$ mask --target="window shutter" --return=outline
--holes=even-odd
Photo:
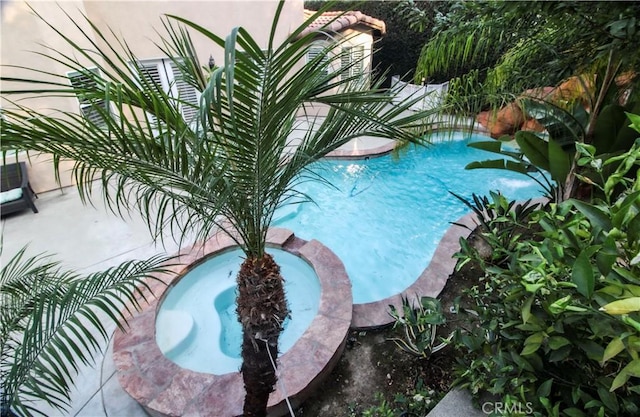
[[[354,72],[354,76],[356,74],[362,74],[364,71],[364,58],[365,56],[364,45],[357,45],[352,48],[352,62],[355,64],[352,68],[352,72]]]
[[[311,62],[324,52],[324,48],[320,46],[312,46],[307,53],[307,62]],[[322,75],[324,77],[328,76],[329,72],[328,66],[330,61],[326,55],[321,59],[321,64],[323,68]]]
[[[163,83],[163,78],[160,71],[160,61],[151,61],[149,62],[139,62],[138,65],[142,75],[144,78],[143,83],[153,84],[159,86],[165,90],[167,89]]]
[[[355,46],[344,47],[341,54],[341,66],[343,70],[350,68],[342,73],[344,77],[352,77],[364,73],[364,45],[357,45]]]
[[[84,90],[96,89],[97,83],[95,79],[85,72],[70,72],[67,75],[73,88],[77,90],[76,94],[80,105],[80,111],[84,118],[93,124],[99,127],[104,127],[106,124],[100,110],[101,109],[109,113],[109,109],[105,100],[85,96],[82,92]],[[100,75],[97,68],[92,68],[86,70],[96,75]]]
[[[177,106],[184,120],[188,123],[193,122],[197,116],[199,103],[199,92],[182,77],[178,67],[171,59],[157,59],[137,63],[138,66],[144,79],[142,82],[151,85],[156,85],[170,97],[177,99]],[[156,117],[149,115],[150,119],[154,125],[157,121]]]
[[[188,123],[195,121],[198,113],[199,101],[199,95],[196,89],[185,81],[177,66],[174,62],[171,62],[171,68],[174,79],[175,87],[176,85],[178,99],[180,100],[180,109],[184,120]]]
[[[351,48],[349,47],[345,47],[342,51],[340,58],[341,58],[341,70],[342,70],[341,74],[345,77],[350,77],[351,75],[351,69],[347,70],[347,69],[351,63]]]
[[[150,88],[155,85],[158,86],[163,90],[165,90],[162,80],[163,80],[160,69],[160,60],[151,61],[137,62],[136,64],[140,72],[141,79],[140,82],[146,88]],[[158,120],[156,116],[147,112],[147,115],[152,126],[157,126]]]

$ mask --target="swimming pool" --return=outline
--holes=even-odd
[[[469,162],[493,158],[497,155],[466,146],[470,141],[487,140],[486,136],[455,133],[434,138],[435,145],[428,147],[409,147],[398,159],[390,155],[374,158],[354,160],[323,160],[311,168],[335,187],[330,187],[313,180],[300,185],[298,190],[309,195],[314,202],[286,206],[278,210],[274,219],[275,226],[288,228],[303,239],[317,239],[331,249],[343,261],[352,283],[354,304],[378,301],[401,292],[413,283],[428,265],[439,242],[450,224],[468,212],[468,208],[449,192],[455,193],[470,200],[473,193],[484,195],[498,190],[511,199],[524,199],[540,197],[543,192],[535,182],[520,174],[496,170],[464,170]]]

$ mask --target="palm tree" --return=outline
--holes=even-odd
[[[168,271],[160,265],[168,259],[156,256],[146,261],[130,261],[104,271],[85,276],[61,269],[59,263],[44,255],[28,256],[25,247],[7,261],[0,270],[0,368],[2,376],[0,380],[0,416],[45,414],[38,410],[36,400],[41,400],[63,411],[69,404],[71,384],[80,364],[90,364],[104,341],[109,338],[105,317],[116,322],[120,328],[125,329],[121,321],[132,312],[132,307],[138,308],[145,287],[144,279]]]
[[[179,79],[202,93],[198,105],[165,92],[149,79],[138,59],[121,39],[116,42],[93,25],[96,36],[119,48],[103,49],[85,34],[93,49],[82,48],[63,32],[52,27],[71,47],[74,53],[51,51],[49,58],[64,63],[91,81],[70,86],[64,76],[46,86],[38,80],[53,76],[45,69],[22,68],[34,72],[34,77],[3,79],[3,95],[26,93],[37,96],[76,96],[91,107],[91,119],[69,112],[51,116],[13,102],[14,109],[5,108],[2,129],[2,147],[50,153],[76,161],[74,172],[82,197],[90,198],[91,181],[98,177],[104,185],[102,195],[116,213],[139,210],[155,237],[168,227],[181,237],[207,238],[217,227],[227,232],[246,254],[238,275],[237,313],[243,329],[242,371],[246,392],[244,415],[263,416],[277,377],[271,359],[278,355],[278,341],[284,319],[289,314],[278,265],[265,250],[266,235],[276,208],[308,199],[296,191],[296,184],[309,178],[308,166],[352,139],[365,135],[414,142],[422,140],[416,128],[426,128],[426,113],[405,112],[420,96],[391,105],[391,94],[380,88],[380,82],[353,70],[359,63],[342,66],[332,44],[305,63],[314,35],[307,28],[325,9],[319,10],[278,45],[274,38],[284,2],[279,2],[266,48],[242,28],[236,28],[225,39],[194,23],[172,15],[163,20],[168,34],[159,47],[179,71]],[[225,63],[209,72],[200,67],[191,38],[191,31],[203,36],[225,51]],[[328,107],[327,117],[311,116],[311,105]],[[195,120],[186,120],[181,112],[187,107],[198,111]],[[33,88],[6,89],[15,82],[31,84]],[[295,143],[290,139],[295,131],[300,137]],[[86,70],[87,61],[99,71]],[[315,126],[307,130],[305,122]]]

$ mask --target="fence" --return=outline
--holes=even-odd
[[[395,94],[394,102],[399,102],[409,97],[417,98],[422,96],[425,97],[410,107],[413,110],[426,110],[433,109],[441,103],[445,96],[448,90],[449,82],[438,84],[416,85],[401,81],[399,76],[392,76],[391,89]]]

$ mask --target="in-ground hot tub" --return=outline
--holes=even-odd
[[[236,315],[236,277],[244,255],[238,247],[215,255],[202,262],[181,277],[177,284],[165,292],[157,313],[156,326],[156,342],[164,355],[183,368],[219,375],[240,370],[241,362],[242,329]],[[270,248],[266,251],[271,254],[281,269],[281,274],[285,279],[285,290],[291,315],[284,321],[284,330],[280,337],[280,354],[286,353],[303,334],[317,314],[320,298],[320,282],[314,269],[303,259],[283,249]]]
[[[142,311],[130,319],[127,333],[117,330],[114,337],[113,355],[119,381],[124,390],[137,401],[153,416],[177,416],[188,415],[211,416],[241,416],[244,397],[243,377],[236,371],[219,375],[191,370],[174,363],[163,354],[156,341],[155,332],[159,301],[167,289],[178,283],[181,277],[198,266],[204,259],[227,252],[235,246],[231,239],[222,234],[182,252],[179,259],[182,265],[171,267],[178,275],[163,279],[170,287],[152,279],[149,284],[154,294]],[[304,332],[278,360],[279,385],[268,401],[270,415],[284,415],[287,411],[285,396],[297,407],[309,395],[332,370],[343,351],[352,317],[352,302],[351,285],[341,261],[326,247],[316,240],[306,241],[295,237],[292,232],[285,229],[271,229],[268,236],[269,245],[281,249],[291,255],[300,258],[311,267],[317,276],[320,288],[317,312]],[[182,313],[178,313],[168,320],[183,328],[173,347],[179,350],[182,343],[188,342],[193,333],[196,320]],[[219,303],[224,304],[224,298],[229,296],[228,289],[219,292]],[[180,323],[187,323],[194,320],[190,329]]]

